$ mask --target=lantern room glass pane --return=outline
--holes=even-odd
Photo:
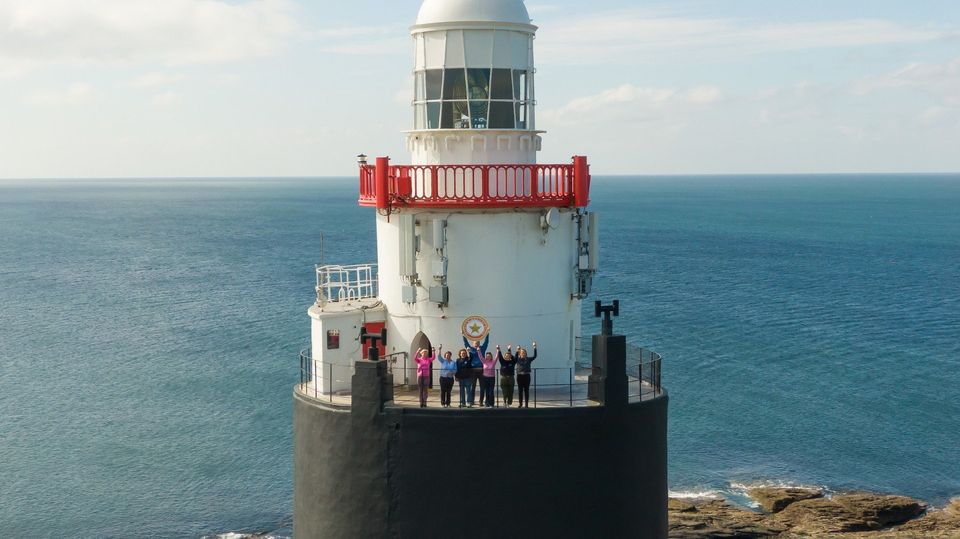
[[[514,114],[514,102],[497,102],[495,101],[490,103],[489,124],[489,128],[494,129],[515,129]]]
[[[444,66],[450,68],[458,67],[461,68],[465,66],[463,36],[461,31],[457,30],[452,30],[447,32],[446,41],[446,53]]]
[[[489,98],[490,88],[490,69],[480,69],[472,68],[467,70],[467,76],[470,94],[469,95],[470,99],[477,100],[475,99],[485,100]]]
[[[454,69],[446,69],[444,74],[443,89],[443,100],[458,99],[466,99],[467,97],[465,69],[460,68]]]
[[[513,99],[513,93],[511,71],[510,69],[492,69],[491,94],[492,99],[505,99],[509,100]]]
[[[527,101],[527,72],[522,70],[515,70],[513,74],[514,88],[514,98],[519,101]]]
[[[467,129],[470,125],[470,119],[467,101],[451,101],[442,103],[442,108],[440,126],[441,129]]]
[[[441,98],[441,91],[443,79],[443,69],[432,69],[425,72],[426,92],[426,99],[431,100],[437,100]]]
[[[472,121],[471,125],[473,129],[483,129],[487,128],[488,122],[487,118],[489,105],[487,101],[470,101],[470,114]]]
[[[421,72],[415,73],[415,93],[414,95],[415,101],[423,101],[426,99],[425,78],[425,73]]]
[[[440,126],[440,120],[441,106],[440,102],[431,102],[426,104],[427,110],[427,129],[438,129]]]
[[[420,130],[426,128],[426,105],[422,104],[416,104],[414,107],[414,112],[415,116],[414,121],[414,129]]]
[[[526,105],[522,103],[516,103],[516,129],[527,129],[526,109],[527,109]]]

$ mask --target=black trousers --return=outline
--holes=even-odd
[[[454,383],[454,377],[440,377],[441,395],[441,405],[451,405],[451,398],[452,390]]]
[[[517,374],[517,381],[519,388],[519,405],[529,407],[529,391],[531,380],[531,374]]]

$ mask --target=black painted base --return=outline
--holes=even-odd
[[[427,410],[400,407],[337,409],[294,393],[295,460],[294,527],[295,539],[364,538],[485,538],[497,537],[564,538],[665,538],[667,534],[667,394],[650,401],[616,406],[559,409]]]

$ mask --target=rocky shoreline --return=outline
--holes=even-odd
[[[960,498],[956,498],[944,508],[930,508],[926,503],[908,497],[859,492],[846,493],[829,496],[821,490],[801,488],[764,488],[749,489],[748,494],[761,508],[755,511],[734,506],[723,500],[713,499],[687,500],[671,498],[669,504],[669,538],[674,539],[742,539],[765,538],[796,539],[806,538],[867,539],[960,539]]]

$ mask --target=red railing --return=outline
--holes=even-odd
[[[572,165],[535,165],[512,164],[484,165],[406,165],[390,166],[388,158],[377,158],[377,165],[362,165],[360,169],[360,205],[385,209],[404,207],[433,207],[437,208],[468,207],[488,208],[495,207],[584,207],[589,204],[590,175],[586,157],[575,157]]]

